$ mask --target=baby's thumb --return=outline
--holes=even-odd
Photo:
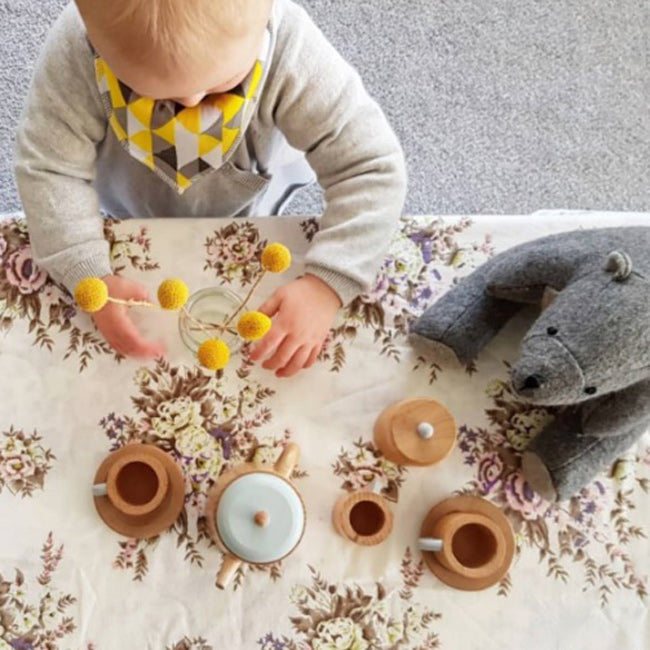
[[[270,317],[274,316],[278,310],[281,303],[281,299],[278,292],[274,292],[257,310],[265,314]]]

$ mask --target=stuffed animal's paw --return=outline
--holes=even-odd
[[[547,501],[552,502],[556,501],[558,496],[550,472],[538,454],[532,451],[524,451],[521,463],[523,476],[535,492]]]
[[[425,348],[429,354],[433,355],[435,361],[446,367],[455,368],[461,368],[463,365],[454,351],[450,347],[439,341],[427,338],[412,331],[409,335],[409,341],[415,347],[419,346]]]

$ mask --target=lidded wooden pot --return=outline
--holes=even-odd
[[[379,416],[375,423],[373,434],[376,446],[387,459],[399,465],[426,466],[435,464],[447,457],[455,445],[457,432],[454,418],[448,409],[438,402],[429,398],[415,398],[398,402],[386,408]]]

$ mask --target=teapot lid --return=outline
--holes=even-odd
[[[266,472],[252,472],[241,476],[228,485],[219,499],[216,514],[216,525],[219,536],[227,550],[239,558],[250,563],[261,564],[279,561],[291,552],[302,538],[305,522],[305,515],[303,503],[295,488],[286,480],[278,475]]]

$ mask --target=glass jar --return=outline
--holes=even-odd
[[[236,293],[222,287],[209,287],[198,291],[191,295],[186,304],[186,310],[194,319],[198,319],[203,323],[225,323],[230,316],[235,312],[241,303],[241,299]],[[243,340],[236,334],[216,329],[207,328],[204,330],[181,310],[179,317],[179,330],[182,341],[191,352],[195,355],[202,342],[209,338],[218,338],[224,341],[230,349],[232,355],[240,350]],[[239,314],[231,324],[232,329],[236,329]]]

